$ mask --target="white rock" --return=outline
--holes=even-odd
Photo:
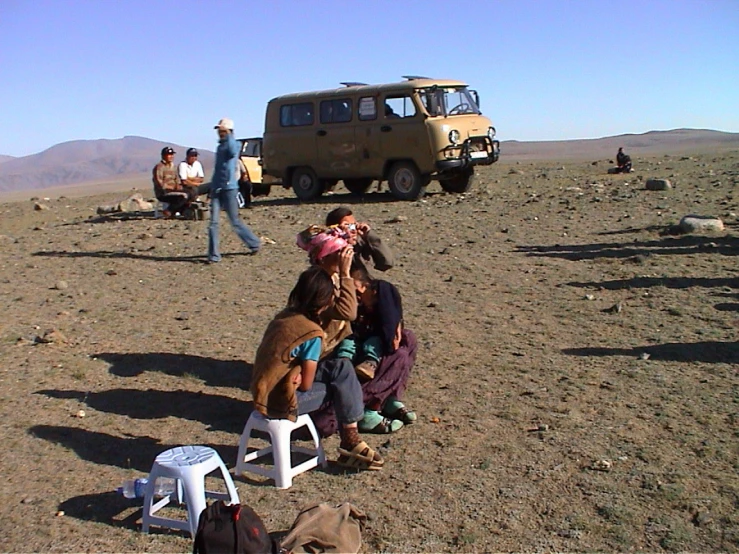
[[[686,215],[681,220],[679,224],[680,229],[685,233],[706,232],[719,232],[724,230],[724,224],[722,220],[716,217],[693,215]]]
[[[649,179],[646,181],[645,188],[648,190],[657,191],[661,191],[673,189],[671,181],[667,179]]]

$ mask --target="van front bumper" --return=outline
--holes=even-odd
[[[482,137],[468,138],[461,146],[449,146],[444,151],[445,154],[453,149],[460,150],[459,155],[436,161],[436,168],[439,173],[468,168],[477,165],[489,165],[498,161],[500,153],[500,144],[498,140],[491,140],[488,136]],[[474,142],[476,149],[471,149]],[[484,145],[484,149],[479,147]]]

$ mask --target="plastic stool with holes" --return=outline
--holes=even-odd
[[[297,421],[293,422],[287,419],[270,419],[255,410],[251,414],[246,424],[240,440],[235,475],[241,475],[245,472],[249,472],[273,479],[277,488],[286,489],[292,487],[292,481],[295,476],[319,465],[323,467],[327,465],[325,453],[321,444],[319,435],[309,415],[305,414],[298,416]],[[314,449],[292,446],[291,441],[292,432],[303,427],[307,427],[311,434],[315,445]],[[248,453],[248,443],[254,430],[261,431],[270,435],[270,446]],[[292,452],[310,455],[311,458],[295,466],[292,465]],[[272,469],[253,462],[271,453],[274,461]]]
[[[151,470],[145,492],[142,523],[142,531],[147,533],[151,524],[190,532],[194,539],[201,513],[206,507],[206,497],[221,499],[232,504],[239,503],[239,497],[231,477],[225,465],[215,450],[204,446],[180,446],[163,452],[157,456]],[[154,494],[156,479],[163,477],[175,478],[176,482],[175,500],[187,504],[187,521],[156,516],[155,513],[169,504],[171,496],[166,496],[154,504]],[[205,490],[205,476],[219,469],[228,492],[214,492]]]

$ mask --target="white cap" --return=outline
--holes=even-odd
[[[214,129],[225,130],[233,131],[234,127],[234,121],[228,118],[222,118],[214,128]]]

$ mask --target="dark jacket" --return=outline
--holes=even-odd
[[[356,335],[364,340],[370,336],[378,336],[382,339],[384,354],[387,355],[393,353],[393,343],[397,329],[403,319],[402,299],[398,290],[393,284],[383,280],[375,280],[377,304],[373,313],[367,313],[361,306],[358,321],[353,326]]]
[[[366,238],[358,236],[357,241],[354,247],[355,252],[355,256],[359,256],[365,260],[372,260],[375,269],[379,271],[386,271],[392,268],[394,264],[394,257],[393,253],[387,245],[383,244],[379,236],[371,230],[366,234]]]

